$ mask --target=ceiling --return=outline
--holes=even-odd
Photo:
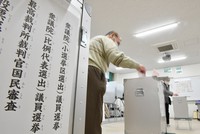
[[[92,7],[91,30],[91,37],[98,35],[105,35],[109,31],[113,30],[117,31],[122,38],[121,46],[118,48],[122,51],[128,56],[134,59],[145,66],[147,70],[159,69],[168,67],[172,67],[181,66],[200,63],[200,0],[84,0]],[[171,62],[166,62],[162,64],[156,62],[163,57],[163,53],[159,52],[156,46],[158,44],[172,41],[175,43],[177,47],[175,50],[168,52],[172,58],[183,55],[188,57],[186,59],[181,61]],[[137,38],[133,36],[136,33],[150,29],[173,22],[180,22],[176,28],[140,38]],[[114,73],[129,73],[134,71],[130,69],[117,70],[112,64],[108,70]]]

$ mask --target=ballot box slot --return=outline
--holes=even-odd
[[[135,96],[138,97],[143,97],[144,95],[144,89],[142,88],[137,88],[135,91]]]

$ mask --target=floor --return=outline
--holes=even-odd
[[[171,126],[167,127],[167,132],[173,134],[173,133],[176,134],[200,134],[200,121],[199,121],[195,119],[190,122],[191,128],[190,130],[189,127],[188,121],[182,120],[178,121],[178,122],[173,119],[170,119],[170,125]],[[124,134],[124,120],[122,119],[112,119],[114,120],[105,121],[102,125],[102,134]],[[178,129],[177,127],[177,123],[179,127]]]

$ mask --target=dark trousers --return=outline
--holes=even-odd
[[[169,110],[169,104],[167,103],[165,103],[165,107],[166,119],[166,123],[169,124],[169,119],[170,115]]]
[[[88,71],[88,77],[87,92],[86,111],[85,131],[85,134],[101,134],[102,132],[101,126],[103,114],[103,109],[102,111],[103,103],[103,95],[105,94],[106,86],[106,81],[104,73],[97,68],[95,67],[89,66]]]

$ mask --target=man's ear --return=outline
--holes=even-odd
[[[115,33],[113,33],[109,35],[111,36],[109,37],[113,38],[115,35]]]
[[[110,37],[108,38],[112,38],[112,34],[106,36]]]

